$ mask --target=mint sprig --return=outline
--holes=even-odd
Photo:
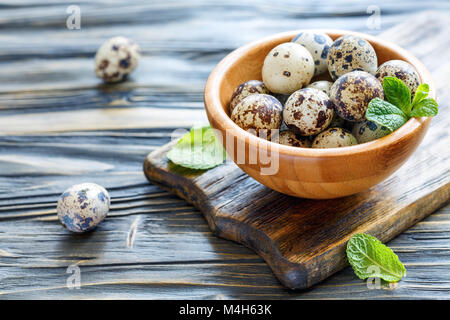
[[[190,169],[203,170],[209,169],[221,164],[226,158],[226,153],[221,143],[217,140],[213,129],[209,126],[202,127],[195,127],[191,129],[189,133],[185,134],[167,154],[169,160],[176,164]]]
[[[438,112],[438,104],[431,98],[425,98],[416,104],[410,114],[413,117],[420,117],[433,116],[437,114]]]
[[[429,92],[429,85],[424,83],[425,84],[420,84],[416,90],[416,93],[412,103],[411,106],[416,105],[428,96]],[[409,111],[411,111],[410,109]]]
[[[400,80],[394,77],[385,77],[383,80],[383,87],[384,93],[388,101],[392,104],[396,106],[406,114],[409,112],[409,108],[411,104],[411,93],[409,88]]]
[[[366,119],[386,127],[392,132],[398,129],[412,117],[431,117],[437,115],[438,111],[438,104],[433,98],[427,98],[429,91],[429,84],[422,84],[418,86],[414,97],[411,103],[411,93],[408,87],[400,79],[393,77],[385,77],[383,80],[383,89],[387,102],[378,98],[372,99],[369,104],[366,113]]]
[[[355,234],[349,240],[346,251],[348,260],[358,278],[363,280],[372,277],[380,278],[388,282],[396,282],[401,280],[406,274],[406,270],[404,266],[400,261],[398,257],[390,248],[386,246],[373,236],[366,234]]]

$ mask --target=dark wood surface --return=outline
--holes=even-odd
[[[443,63],[450,51],[448,34],[442,34],[439,41],[429,35],[439,31],[432,22],[448,27],[448,1],[430,1],[426,3],[428,9],[441,11],[430,18],[429,28],[407,29],[416,13],[425,9],[423,1],[377,2],[381,9],[381,30],[367,29],[367,8],[372,1],[336,1],[326,4],[292,1],[275,2],[261,1],[241,5],[242,1],[148,2],[78,1],[82,12],[82,30],[66,30],[65,24],[67,4],[56,1],[3,1],[0,12],[0,161],[0,299],[25,298],[201,298],[281,298],[286,299],[363,298],[450,298],[450,207],[445,207],[389,242],[408,269],[408,276],[397,285],[372,291],[347,268],[308,290],[295,292],[284,288],[273,275],[266,263],[252,251],[238,244],[213,236],[200,212],[184,201],[147,182],[142,171],[142,163],[148,153],[170,141],[170,135],[174,129],[206,121],[202,103],[202,89],[207,76],[217,62],[231,50],[247,42],[276,32],[307,27],[330,27],[354,30],[391,37],[419,57],[432,72],[438,85],[440,106],[448,109],[450,65]],[[79,236],[68,233],[57,223],[55,206],[58,195],[70,185],[86,181],[96,182],[106,187],[113,198],[111,214],[95,232]],[[93,72],[93,57],[97,48],[106,38],[120,34],[136,39],[143,47],[143,60],[130,81],[113,87],[102,85]],[[81,289],[68,289],[66,268],[74,263],[81,267]],[[441,152],[448,152],[448,130],[426,137],[425,143],[442,142]],[[416,170],[434,170],[422,162]],[[408,24],[389,31],[391,27],[406,20]],[[440,58],[432,55],[438,49]]]

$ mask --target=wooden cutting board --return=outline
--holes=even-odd
[[[213,233],[220,237],[241,243],[252,249],[264,258],[280,281],[286,286],[293,289],[307,288],[340,270],[348,264],[345,255],[346,243],[352,234],[364,232],[371,234],[386,242],[428,215],[444,204],[450,198],[450,185],[447,173],[442,170],[449,157],[434,160],[433,165],[439,166],[440,160],[444,164],[440,170],[407,172],[412,167],[420,167],[423,162],[410,161],[395,175],[381,184],[365,192],[344,198],[329,200],[309,200],[290,197],[271,190],[248,176],[231,161],[208,171],[197,172],[179,167],[169,162],[166,155],[172,144],[168,144],[148,155],[144,165],[144,170],[148,179],[189,202],[202,211]]]
[[[413,225],[446,203],[450,197],[450,187],[449,168],[450,160],[448,120],[450,116],[448,102],[440,100],[439,116],[433,121],[425,139],[415,153],[402,168],[382,183],[362,193],[344,198],[329,200],[311,200],[295,198],[278,193],[260,184],[248,176],[230,161],[208,171],[198,172],[181,168],[170,163],[166,155],[172,144],[166,145],[148,155],[144,165],[145,174],[150,181],[178,195],[202,211],[211,229],[217,236],[238,242],[252,249],[264,258],[280,281],[286,286],[293,289],[307,288],[347,266],[345,251],[347,240],[355,233],[368,233],[386,242]],[[434,19],[425,14],[413,24],[401,25],[383,36],[397,42],[407,41],[408,34],[427,34],[421,41],[414,41],[413,46],[422,46],[428,53],[424,62],[436,66],[435,72],[442,81],[438,83],[438,88],[448,88],[448,76],[440,75],[439,70],[449,70],[450,62],[439,54],[440,39],[446,39],[449,27],[442,19]]]

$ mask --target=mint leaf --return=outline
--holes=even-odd
[[[348,242],[346,251],[348,260],[358,278],[365,280],[370,277],[377,277],[389,282],[393,282],[400,281],[406,274],[406,270],[396,254],[389,248],[383,244],[376,238],[367,234],[354,234]]]
[[[401,110],[406,114],[408,114],[410,109],[411,101],[411,94],[410,90],[400,79],[393,77],[385,77],[383,80],[383,89],[387,100]]]
[[[366,116],[367,120],[374,122],[382,126],[386,127],[392,132],[396,130],[404,124],[408,119],[407,115],[401,110],[392,104],[383,100],[376,98],[370,101],[368,108],[366,112]]]
[[[204,127],[200,127],[192,128],[189,133],[185,134],[167,154],[167,157],[174,163],[178,165],[192,169],[204,170],[212,168],[222,163],[226,158],[226,154],[220,142],[215,138],[214,131],[209,125]]]
[[[437,115],[438,111],[438,105],[436,101],[431,98],[425,98],[416,104],[410,114],[413,117],[426,117],[433,116]]]
[[[427,98],[429,91],[429,84],[422,84],[418,86],[412,104],[411,101],[411,94],[409,88],[399,79],[392,77],[385,77],[383,80],[383,87],[386,98],[389,102],[376,98],[371,100],[366,111],[366,119],[387,128],[392,132],[396,130],[409,120],[410,117],[428,117],[437,115],[438,111],[438,104],[433,98]]]
[[[421,84],[417,87],[415,95],[413,101],[411,105],[411,108],[418,103],[427,97],[429,93],[429,85],[424,83],[422,84]],[[410,110],[411,112],[411,109]]]

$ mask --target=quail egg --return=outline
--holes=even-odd
[[[375,51],[369,42],[361,38],[351,35],[345,35],[335,40],[330,47],[327,59],[328,70],[333,80],[334,80],[343,75],[354,70],[360,70],[365,71],[374,75],[376,73],[378,65],[376,52]]]
[[[417,72],[413,66],[406,62],[401,60],[391,60],[382,64],[378,69],[375,76],[382,84],[384,77],[388,76],[395,77],[403,81],[410,90],[411,92],[411,97],[413,98],[417,88],[420,84],[420,78]]]
[[[229,104],[230,109],[230,113],[231,113],[238,103],[245,98],[250,95],[255,94],[271,94],[270,92],[264,84],[263,82],[256,80],[249,80],[239,85],[234,92],[231,98],[230,105]]]
[[[341,147],[350,146],[358,144],[357,140],[351,133],[346,130],[342,128],[330,128],[318,134],[312,143],[312,148],[334,148]]]
[[[314,72],[314,59],[306,48],[296,43],[289,42],[281,44],[272,49],[265,58],[262,69],[262,75],[263,81],[268,89],[273,93],[290,94],[308,84],[313,76]]]
[[[365,115],[369,102],[374,98],[384,99],[383,89],[381,83],[372,75],[363,71],[352,71],[338,78],[332,86],[330,97],[335,107],[335,110],[340,117],[346,120],[354,122],[358,121],[365,120]]]
[[[363,143],[371,141],[380,138],[389,134],[390,132],[388,128],[367,120],[363,121],[355,124],[352,130],[352,134],[357,138],[358,143]]]
[[[312,83],[305,87],[308,88],[314,88],[322,91],[328,95],[329,97],[330,93],[331,87],[333,83],[329,81],[323,80],[319,81],[317,81]]]
[[[318,133],[327,128],[331,121],[334,113],[333,109],[333,105],[329,97],[323,92],[317,89],[309,88],[305,88],[295,92],[288,98],[283,111],[283,118],[287,126],[296,133],[305,136],[310,136]]]
[[[128,76],[136,67],[140,58],[140,49],[136,42],[133,41],[124,37],[115,37],[106,41],[98,50],[95,57],[96,75],[101,78],[106,82],[117,82],[125,80]]]
[[[297,147],[308,148],[311,146],[311,141],[306,137],[298,136],[293,132],[290,130],[286,130],[284,131],[280,131],[278,139],[278,143],[285,145]]]
[[[282,105],[277,99],[270,95],[264,94],[254,94],[245,98],[240,102],[237,105],[232,111],[231,118],[238,126],[247,131],[253,132],[263,138],[270,138],[271,129],[279,129],[282,122]]]
[[[79,233],[89,231],[96,227],[106,216],[109,210],[110,204],[110,198],[108,192],[102,187],[93,183],[85,183],[74,185],[66,190],[58,199],[57,209],[58,219],[63,226],[71,231]]]
[[[305,47],[311,54],[314,60],[315,69],[314,70],[314,76],[319,75],[327,72],[327,57],[329,49],[333,41],[327,34],[314,32],[305,31],[300,33],[295,37],[293,38],[292,42],[299,44]]]

